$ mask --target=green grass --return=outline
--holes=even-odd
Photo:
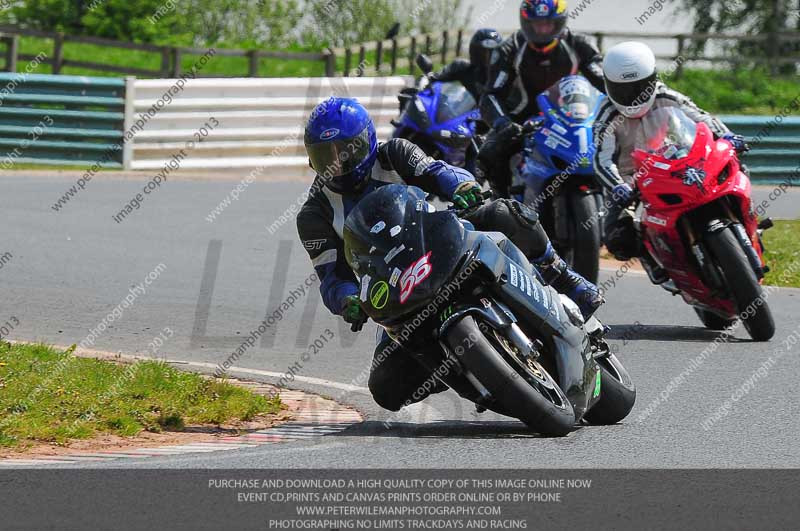
[[[34,441],[63,444],[72,439],[83,439],[102,434],[132,436],[144,431],[179,431],[187,424],[206,424],[217,425],[236,420],[248,421],[259,415],[278,413],[281,408],[279,397],[269,398],[223,381],[209,380],[198,375],[179,371],[161,362],[143,361],[127,366],[106,361],[75,357],[70,350],[62,351],[43,345],[14,345],[0,342],[0,447],[24,446]]]
[[[671,87],[691,97],[701,108],[713,113],[756,115],[774,115],[782,110],[800,95],[800,90],[796,77],[772,77],[765,69],[714,70],[703,70],[687,69],[679,79],[666,80]]]
[[[766,257],[767,262],[772,271],[766,275],[765,283],[779,286],[800,288],[800,220],[792,221],[776,221],[774,227],[764,233],[764,243],[767,250]]]
[[[64,170],[85,171],[92,165],[58,165],[48,164],[26,163],[13,162],[10,168],[5,168],[9,170]],[[110,172],[116,172],[121,171],[121,168],[99,168],[97,173]]]

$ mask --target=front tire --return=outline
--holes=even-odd
[[[708,329],[717,331],[721,331],[727,329],[735,323],[735,320],[725,319],[709,311],[698,308],[694,308],[699,318]]]
[[[737,309],[745,327],[752,339],[756,341],[768,341],[774,336],[775,330],[774,320],[760,284],[740,243],[729,227],[724,230],[706,234],[706,241],[726,281],[728,288],[736,303]]]
[[[531,382],[532,377],[519,367],[519,363],[509,360],[509,355],[495,337],[491,337],[493,330],[487,325],[479,327],[474,317],[467,316],[451,327],[447,334],[446,341],[448,345],[464,365],[490,393],[498,407],[489,408],[519,419],[532,429],[546,436],[564,436],[574,429],[575,415],[572,406],[566,396],[549,374],[539,366],[540,373],[543,377],[543,381]]]
[[[600,222],[596,204],[595,194],[573,193],[570,199],[574,229],[572,235],[574,239],[572,243],[572,268],[587,280],[595,284],[598,282],[601,238]]]
[[[618,423],[628,415],[634,406],[636,397],[636,390],[631,378],[622,364],[612,353],[597,360],[600,367],[601,381],[601,395],[597,403],[584,415],[584,419],[587,423],[595,425],[609,425]]]

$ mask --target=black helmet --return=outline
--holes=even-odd
[[[470,62],[472,65],[481,67],[483,69],[487,68],[489,64],[489,60],[494,49],[502,42],[502,38],[496,30],[485,28],[477,31],[471,39],[469,48]]]

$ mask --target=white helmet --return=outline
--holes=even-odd
[[[639,42],[623,42],[611,48],[605,56],[603,63],[606,91],[609,97],[621,114],[629,118],[640,118],[648,112],[654,103],[656,96],[657,76],[655,55],[647,45]]]

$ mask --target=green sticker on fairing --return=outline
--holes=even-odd
[[[598,371],[596,377],[595,387],[593,397],[594,398],[599,396],[601,391],[601,373],[602,372]]]
[[[370,301],[374,309],[380,310],[384,308],[388,302],[389,296],[389,287],[386,281],[381,281],[373,285],[370,291]]]

